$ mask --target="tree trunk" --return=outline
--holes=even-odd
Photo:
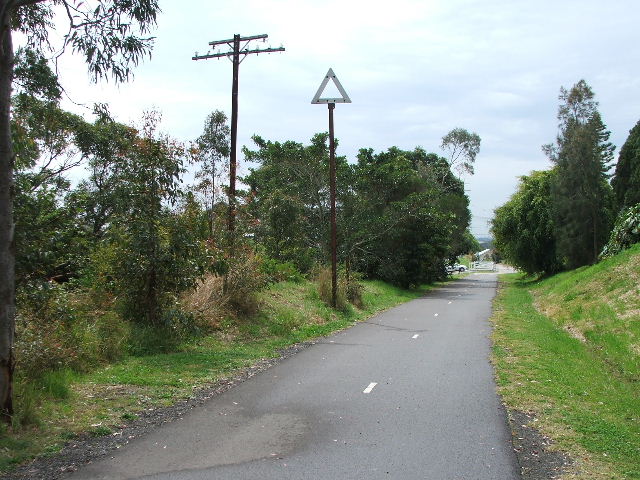
[[[210,238],[212,242],[215,237],[215,162],[212,162],[211,193],[211,205],[210,220],[209,218],[210,224]]]
[[[598,221],[597,216],[597,212],[593,217],[593,254],[591,262],[593,264],[597,263],[599,251],[598,253],[597,229],[597,223]]]
[[[13,208],[13,169],[14,159],[11,140],[10,121],[10,106],[13,71],[13,50],[10,25],[10,16],[7,10],[9,0],[0,0],[0,12],[4,12],[0,22],[1,31],[0,42],[0,418],[10,424],[13,413],[12,395],[13,373],[15,362],[13,348],[15,325],[15,286],[14,282],[15,258]]]

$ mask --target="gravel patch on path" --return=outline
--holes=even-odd
[[[571,459],[561,452],[552,449],[552,440],[542,434],[532,426],[536,416],[515,410],[509,410],[508,417],[512,433],[513,446],[520,465],[523,480],[550,480],[558,478],[569,469],[573,463]]]

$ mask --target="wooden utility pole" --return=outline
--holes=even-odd
[[[221,40],[209,42],[209,44],[215,51],[215,47],[221,45],[227,45],[232,49],[226,52],[215,53],[209,52],[204,55],[195,54],[191,60],[201,60],[213,58],[227,57],[232,61],[233,67],[232,96],[231,131],[231,143],[229,171],[230,172],[228,198],[229,202],[228,229],[231,233],[235,230],[236,198],[237,145],[238,100],[239,66],[246,56],[250,54],[268,53],[285,51],[285,47],[258,49],[248,49],[248,44],[254,40],[261,40],[266,41],[269,35],[265,34],[245,37],[235,34],[233,39]]]

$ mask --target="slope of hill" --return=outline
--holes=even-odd
[[[598,479],[627,479],[640,478],[640,293],[640,244],[596,265],[561,274],[539,281],[528,280],[520,275],[505,276],[495,304],[494,321],[494,359],[500,392],[510,410],[533,414],[535,427],[554,441],[554,448],[566,452],[574,464],[561,478]]]

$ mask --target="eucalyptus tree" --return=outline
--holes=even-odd
[[[103,256],[108,259],[105,263],[106,272],[98,272],[113,279],[112,286],[117,296],[121,313],[129,320],[155,327],[166,327],[170,321],[166,315],[170,306],[175,303],[175,296],[184,290],[193,286],[196,280],[204,271],[205,254],[195,231],[185,227],[183,219],[172,210],[183,197],[181,182],[186,154],[185,147],[174,139],[158,132],[159,115],[155,112],[147,112],[141,130],[133,141],[127,154],[122,160],[117,176],[118,197],[126,200],[117,203],[113,224],[109,228],[101,245]]]
[[[466,172],[470,174],[474,174],[474,165],[476,157],[480,151],[481,139],[477,133],[472,133],[462,128],[454,128],[442,138],[441,148],[448,152],[449,156],[448,160],[451,168],[455,170],[460,174]]]
[[[224,171],[223,161],[229,157],[230,151],[229,137],[230,131],[226,114],[218,109],[207,116],[203,132],[196,141],[196,154],[195,161],[201,166],[194,175],[197,181],[195,188],[204,196],[206,207],[209,211],[210,238],[213,238],[215,225],[216,181]]]
[[[10,422],[13,410],[12,397],[12,380],[15,361],[13,351],[15,316],[13,188],[14,150],[12,142],[11,121],[11,94],[15,63],[13,41],[13,34],[17,31],[23,34],[29,47],[42,51],[50,47],[49,34],[54,28],[58,14],[67,20],[67,30],[63,35],[62,51],[68,48],[84,57],[90,74],[95,79],[111,77],[117,81],[126,81],[131,75],[133,66],[149,54],[153,40],[148,34],[156,22],[156,16],[159,10],[157,0],[97,0],[93,1],[73,0],[0,0],[0,414],[6,422]]]

